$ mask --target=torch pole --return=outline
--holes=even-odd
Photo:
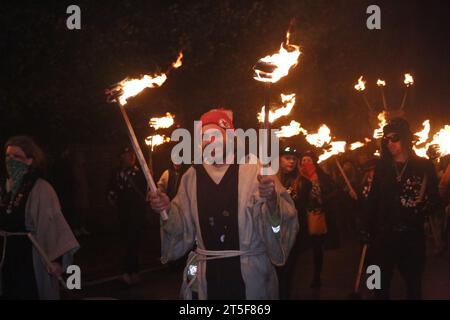
[[[387,105],[385,96],[384,91],[384,86],[380,86],[381,93],[382,97],[383,105],[384,110],[388,111],[387,110]]]
[[[270,117],[269,119],[270,113],[270,82],[265,82],[264,85],[264,104],[265,108],[264,125],[264,129],[266,129],[266,139],[267,155],[268,157],[271,152],[270,147]],[[262,172],[263,174],[267,172],[267,168],[270,166],[268,164],[263,167]]]
[[[151,136],[150,139],[150,144],[148,150],[149,150],[148,152],[149,160],[148,164],[149,163],[150,172],[153,172],[153,163],[152,159],[153,151],[153,136]]]
[[[37,241],[35,237],[30,233],[27,233],[27,236],[32,243],[38,253],[43,260],[49,270],[52,268],[52,262],[49,257]],[[56,277],[64,289],[68,289],[65,282],[61,276]]]
[[[356,193],[349,180],[338,159],[335,159],[336,164],[347,186],[352,193],[356,194]]]
[[[405,90],[405,91],[402,101],[401,105],[400,110],[403,110],[406,102],[406,100],[408,93],[408,86]]]
[[[374,111],[373,110],[366,97],[364,93],[362,93],[362,96],[364,101],[370,112]]]
[[[130,121],[123,105],[118,103],[120,109],[123,117],[128,129],[128,133],[134,150],[138,160],[142,169],[147,182],[148,186],[152,192],[157,192],[157,188],[148,166],[146,162],[143,154],[138,142],[134,131]],[[168,218],[167,212],[165,210],[161,212],[161,218],[166,221]]]

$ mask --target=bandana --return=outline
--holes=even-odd
[[[26,164],[20,161],[13,159],[8,158],[6,161],[6,169],[9,176],[12,182],[12,196],[14,197],[21,186],[24,177],[28,171],[30,167]]]

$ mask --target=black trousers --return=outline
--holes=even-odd
[[[297,264],[297,261],[301,251],[299,236],[297,238],[292,248],[285,265],[276,268],[276,270],[279,282],[279,300],[290,300],[291,298],[290,292],[294,283],[293,282]]]
[[[407,291],[406,298],[410,300],[417,300],[422,299],[422,279],[425,266],[426,255],[425,254],[425,238],[422,230],[414,231],[410,230],[408,231],[401,231],[385,233],[379,236],[377,240],[374,244],[374,262],[381,268],[381,289],[376,291],[375,296],[377,299],[386,300],[390,298],[391,282],[395,268],[397,268],[405,282]]]
[[[121,237],[123,242],[123,247],[125,251],[125,255],[123,257],[123,272],[128,273],[135,273],[139,272],[139,252],[142,235],[142,231],[144,220],[144,214],[142,208],[132,208],[130,209],[123,209],[119,211],[119,217],[121,233]]]

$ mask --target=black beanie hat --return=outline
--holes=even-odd
[[[400,135],[403,139],[410,140],[412,137],[412,133],[410,129],[409,124],[405,119],[401,118],[394,118],[388,122],[383,128],[383,132],[384,136],[385,136],[390,133],[396,133]]]

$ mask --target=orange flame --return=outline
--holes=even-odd
[[[126,104],[128,98],[136,96],[138,94],[146,88],[154,88],[159,87],[165,82],[167,78],[166,74],[160,74],[152,76],[146,75],[139,79],[126,79],[120,82],[118,86],[122,92],[118,102],[122,105]]]
[[[411,74],[407,73],[406,72],[404,82],[407,87],[408,87],[414,84],[414,80]]]
[[[384,80],[378,79],[377,82],[377,86],[381,87],[382,85],[383,87],[386,86],[386,82]]]
[[[119,102],[122,106],[126,104],[128,99],[137,95],[145,89],[148,88],[156,88],[162,86],[167,79],[167,73],[159,73],[161,74],[149,75],[145,75],[139,79],[131,79],[127,78],[123,80],[114,88],[110,91],[117,91],[121,92],[119,98]],[[172,65],[173,68],[177,68],[181,66],[181,60],[183,56],[181,52],[180,52],[176,62],[175,61]]]
[[[344,153],[345,151],[346,142],[344,141],[334,141],[330,143],[330,149],[325,151],[322,155],[319,156],[319,158],[318,162],[320,163],[320,162],[324,161],[334,155],[336,155],[340,153]]]
[[[355,142],[350,145],[350,150],[354,150],[362,147],[366,144],[363,143],[358,141],[359,142]]]
[[[296,66],[301,53],[299,45],[294,45],[289,43],[290,32],[288,31],[286,35],[286,42],[281,44],[279,52],[275,53],[276,54],[266,56],[258,61],[258,63],[264,64],[269,66],[273,68],[273,72],[268,72],[260,70],[255,68],[255,74],[254,79],[258,81],[264,82],[275,83],[284,77],[288,75],[290,69]]]
[[[439,154],[442,157],[450,154],[450,126],[448,125],[444,125],[446,126],[439,131],[433,136],[433,140],[430,145],[437,145]]]
[[[163,135],[155,134],[157,135],[150,136],[145,139],[145,142],[147,146],[151,147],[152,152],[154,149],[154,147],[161,145],[165,143],[170,142],[170,137],[165,137],[167,136]]]
[[[175,69],[180,68],[178,67],[182,66],[182,63],[183,53],[181,52],[180,51],[177,59],[173,64],[172,62],[172,67]]]
[[[295,94],[289,94],[287,95],[281,94],[281,97],[282,103],[286,105],[273,111],[271,109],[269,112],[269,122],[272,123],[280,117],[288,115],[291,111],[296,102],[295,98]],[[265,113],[265,107],[262,107],[261,111],[262,112],[258,113],[257,118],[260,123],[264,123]]]
[[[288,126],[282,126],[281,128],[276,134],[278,138],[286,138],[294,136],[300,134],[300,133],[307,134],[307,131],[301,127],[301,124],[293,120],[292,120]]]
[[[167,112],[165,117],[157,118],[151,118],[149,122],[150,127],[152,127],[156,130],[158,130],[160,128],[167,128],[171,127],[174,123],[174,115],[171,114]]]
[[[365,85],[366,81],[363,80],[363,76],[359,76],[361,77],[358,79],[358,83],[354,86],[357,91],[364,91],[365,89]]]
[[[432,141],[424,144],[428,140],[429,126],[429,121],[427,120],[423,123],[424,129],[420,132],[414,134],[419,137],[419,141],[414,144],[413,149],[419,157],[429,158],[427,152],[430,146],[436,146],[440,158],[449,154],[450,154],[450,126],[446,125],[437,132],[433,137]],[[419,146],[422,145],[422,147]]]
[[[383,134],[383,128],[387,123],[386,118],[386,114],[383,110],[383,112],[379,113],[377,118],[378,118],[379,121],[378,128],[374,130],[373,137],[373,138],[378,139],[382,138]]]
[[[306,137],[306,141],[307,139],[308,143],[317,147],[322,147],[325,143],[330,143],[331,139],[330,133],[332,132],[330,130],[324,123],[319,129],[317,133],[309,134]]]

